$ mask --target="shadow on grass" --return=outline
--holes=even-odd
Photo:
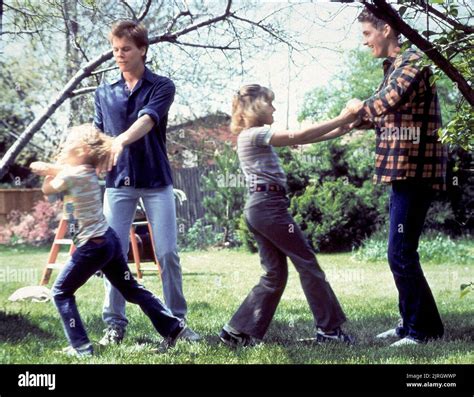
[[[365,316],[357,320],[350,320],[343,325],[344,330],[356,337],[356,341],[357,345],[378,346],[384,341],[374,340],[375,335],[394,327],[399,319],[388,314],[386,315]],[[312,338],[316,329],[311,321],[296,318],[296,321],[287,321],[275,320],[272,322],[265,338],[268,343],[272,343],[284,345],[289,345],[298,344],[297,340]],[[436,343],[460,342],[466,342],[470,343],[474,342],[474,311],[470,310],[463,313],[447,313],[442,316],[445,327],[445,336]],[[304,310],[294,310],[295,313],[303,315]]]
[[[183,272],[182,275],[183,277],[192,276],[203,276],[207,277],[218,276],[222,276],[226,273],[208,272]]]
[[[40,328],[28,319],[27,315],[21,314],[11,313],[0,311],[0,341],[15,344],[21,343],[25,339],[34,335],[34,338],[50,340],[56,338],[56,335],[50,333]]]

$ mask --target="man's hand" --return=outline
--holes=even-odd
[[[30,168],[33,173],[37,175],[42,176],[52,175],[53,169],[54,168],[52,164],[40,161],[37,161],[30,164]]]
[[[345,107],[341,112],[338,117],[341,118],[344,122],[344,124],[349,124],[353,122],[357,119],[357,114],[353,112],[347,107]]]
[[[107,160],[107,171],[111,171],[113,167],[117,164],[118,158],[122,152],[125,145],[124,146],[123,138],[124,134],[121,134],[113,139],[111,147],[111,150]]]
[[[347,110],[354,114],[358,114],[362,108],[363,106],[363,102],[360,100],[356,98],[354,98],[347,102],[346,107]]]
[[[362,118],[359,115],[356,120],[349,124],[348,128],[351,129],[353,129],[359,127],[363,122]]]

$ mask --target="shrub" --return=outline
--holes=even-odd
[[[29,213],[13,210],[8,217],[9,222],[4,226],[0,226],[0,244],[27,244],[37,246],[47,244],[53,241],[58,224],[62,208],[62,201],[56,201],[52,203],[45,200],[41,200],[36,202],[31,212]]]
[[[468,247],[460,241],[453,240],[448,236],[440,234],[434,234],[430,233],[422,236],[418,250],[421,261],[428,261],[436,263],[444,263],[447,261],[454,261],[460,264],[472,263],[474,260],[474,256],[470,251]],[[364,241],[362,245],[353,255],[354,259],[360,261],[387,261],[387,237],[383,238],[381,234],[377,234],[377,236]]]
[[[258,252],[258,249],[256,241],[249,229],[246,223],[245,218],[243,213],[239,218],[238,229],[237,231],[238,235],[239,243],[243,244],[244,246],[249,252],[254,253]]]
[[[369,182],[359,188],[342,179],[334,181],[327,181],[319,185],[308,186],[302,196],[292,198],[291,206],[296,221],[309,238],[316,251],[334,251],[349,250],[355,245],[359,244],[376,229],[379,214],[373,200],[368,193],[373,187]]]
[[[206,176],[202,176],[203,186],[203,191],[208,192],[203,201],[203,206],[205,210],[204,220],[208,224],[213,226],[213,230],[218,231],[224,246],[232,246],[236,244],[236,232],[239,218],[242,213],[244,205],[244,197],[247,189],[245,185],[245,179],[239,168],[239,163],[237,154],[230,144],[225,144],[222,150],[216,154],[215,158],[216,164],[216,170],[211,172]]]
[[[197,220],[191,228],[184,234],[180,233],[178,234],[179,240],[180,250],[184,251],[188,251],[200,249],[204,249],[222,242],[223,238],[222,233],[216,233],[213,226],[205,223],[203,218]]]

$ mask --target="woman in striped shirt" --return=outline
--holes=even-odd
[[[255,84],[243,86],[233,98],[231,131],[239,134],[237,146],[240,165],[245,176],[250,193],[245,205],[244,214],[248,228],[255,236],[264,273],[259,282],[251,291],[228,323],[223,328],[220,334],[220,340],[231,347],[252,345],[263,338],[273,317],[287,282],[288,271],[287,258],[290,258],[299,274],[303,289],[314,318],[316,330],[315,337],[316,342],[335,341],[353,343],[353,338],[343,332],[340,326],[346,321],[346,317],[314,254],[305,237],[288,211],[289,200],[286,195],[286,176],[279,163],[278,156],[272,147],[312,143],[336,137],[345,133],[351,128],[350,124],[356,120],[357,116],[345,109],[334,119],[316,124],[302,130],[290,131],[273,131],[270,126],[273,122],[273,92],[267,88]]]

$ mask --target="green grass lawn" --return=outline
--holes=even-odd
[[[397,294],[388,266],[384,262],[364,263],[353,260],[351,253],[317,256],[344,308],[349,319],[345,328],[357,338],[357,344],[352,347],[334,344],[320,346],[296,341],[300,338],[310,338],[314,331],[311,315],[299,283],[298,275],[291,265],[289,281],[273,322],[262,344],[258,346],[233,350],[220,343],[217,334],[261,275],[258,256],[244,252],[223,250],[219,251],[188,252],[181,254],[185,294],[189,305],[189,325],[203,335],[203,341],[198,343],[179,342],[175,348],[166,354],[154,354],[149,349],[161,340],[147,318],[136,305],[128,304],[127,311],[130,322],[126,338],[122,345],[101,349],[95,357],[81,362],[96,363],[253,363],[319,363],[323,364],[344,363],[474,363],[474,293],[469,294],[461,300],[459,296],[459,284],[473,280],[474,264],[458,265],[454,254],[451,262],[442,264],[424,263],[424,271],[433,291],[446,327],[445,339],[428,344],[394,349],[388,347],[388,343],[373,340],[374,335],[393,326],[398,319]],[[0,247],[0,317],[0,363],[62,363],[79,362],[77,360],[55,353],[67,344],[59,318],[53,303],[10,302],[6,299],[18,288],[38,283],[47,255],[47,249]],[[104,294],[102,279],[94,277],[76,293],[79,309],[92,342],[100,339],[104,325],[101,319],[101,310]],[[148,271],[144,278],[144,285],[162,297],[161,283],[155,272]]]

